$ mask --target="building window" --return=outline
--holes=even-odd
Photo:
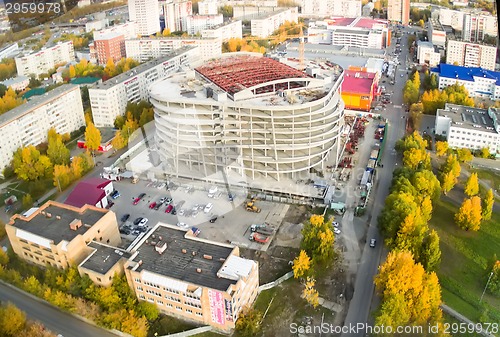
[[[202,317],[203,316],[201,312],[196,312],[196,315]]]
[[[143,300],[145,299],[145,296],[141,294],[139,294],[139,298]]]
[[[182,311],[182,307],[178,306],[176,306],[176,310]]]
[[[193,310],[188,309],[186,309],[186,312],[190,314],[194,313],[191,311]]]

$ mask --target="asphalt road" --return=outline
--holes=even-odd
[[[23,293],[12,287],[7,286],[0,282],[0,302],[10,302],[17,306],[20,310],[24,311],[29,319],[36,320],[42,323],[48,329],[56,334],[60,334],[65,337],[116,337],[117,335],[98,327],[86,323],[67,313],[63,312],[56,308],[48,304],[35,300]]]
[[[407,35],[403,35],[401,47],[402,51],[399,57],[401,64],[396,70],[395,85],[390,85],[388,79],[385,84],[387,91],[393,91],[392,102],[382,114],[389,120],[388,134],[381,162],[384,167],[376,170],[375,192],[371,197],[373,204],[366,242],[364,247],[355,281],[354,292],[343,327],[353,327],[360,323],[369,322],[369,314],[372,309],[372,300],[374,300],[374,285],[373,280],[384,252],[383,239],[377,227],[377,219],[384,205],[385,200],[388,195],[393,170],[400,164],[400,159],[393,150],[397,140],[404,136],[406,113],[402,105],[402,89],[407,78],[406,71],[406,61],[409,53],[406,41]],[[341,337],[366,336],[365,328],[361,328],[342,333]],[[369,248],[369,241],[372,237],[378,240],[375,248]],[[394,46],[390,46],[389,52],[394,51]]]

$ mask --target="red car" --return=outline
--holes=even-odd
[[[170,204],[166,207],[165,212],[166,213],[170,213],[172,211],[173,207],[174,206]]]
[[[156,202],[152,202],[151,204],[150,202],[149,208],[152,209],[156,206],[157,203]]]
[[[146,195],[145,193],[141,193],[138,197],[134,199],[133,204],[133,205],[137,205],[144,197]]]

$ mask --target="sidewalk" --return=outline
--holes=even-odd
[[[456,311],[448,306],[444,304],[441,304],[441,309],[446,313],[452,316],[458,320],[462,322],[467,324],[469,326],[476,326],[476,323],[473,322],[466,317]],[[478,332],[480,331],[476,332],[479,333],[483,336],[488,337],[495,337],[495,335],[487,332],[485,331]]]

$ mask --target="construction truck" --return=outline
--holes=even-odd
[[[266,225],[268,224],[252,224],[250,227],[251,232],[256,232],[263,235],[272,235],[274,232],[275,231],[271,228]]]
[[[261,244],[265,244],[265,243],[269,242],[270,238],[271,237],[260,234],[256,232],[252,232],[254,233],[251,233],[250,238],[249,236],[250,241],[254,241]]]
[[[250,201],[246,203],[246,210],[250,212],[260,213],[261,211],[261,209],[255,205],[253,201]]]

